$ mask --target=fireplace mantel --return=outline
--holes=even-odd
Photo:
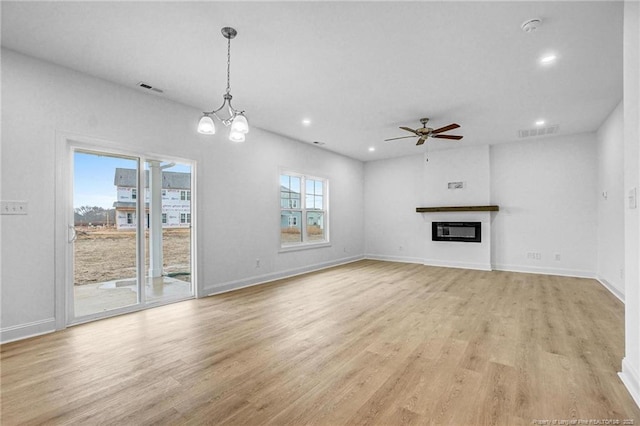
[[[446,212],[467,212],[490,211],[499,211],[499,205],[486,205],[484,206],[458,206],[436,207],[417,207],[416,210],[417,213],[423,213]]]

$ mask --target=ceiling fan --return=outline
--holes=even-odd
[[[459,140],[463,138],[463,136],[453,135],[443,135],[441,133],[461,127],[455,123],[436,129],[425,127],[429,120],[429,118],[421,118],[420,121],[423,127],[415,129],[401,126],[400,129],[413,133],[413,135],[387,139],[385,141],[416,137],[419,138],[416,145],[422,145],[428,137],[446,139]]]

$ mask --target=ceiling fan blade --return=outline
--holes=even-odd
[[[431,132],[432,134],[436,134],[450,130],[461,127],[458,124],[454,123],[450,124],[450,125],[436,129]]]
[[[416,145],[420,145],[424,144],[424,143],[426,139],[426,137],[422,136],[424,137],[422,137],[417,141]]]
[[[386,141],[390,141],[400,139],[409,138],[413,138],[417,136],[406,136],[404,137],[399,137],[387,139],[383,140]]]
[[[463,136],[451,135],[434,135],[430,137],[436,138],[451,139],[455,140],[459,140],[463,138]]]
[[[419,134],[416,131],[416,130],[406,127],[404,127],[400,126],[402,127],[398,127],[403,130],[408,131],[417,135]]]

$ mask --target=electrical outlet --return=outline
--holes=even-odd
[[[1,201],[0,210],[0,214],[5,215],[28,215],[28,201]]]
[[[259,268],[260,268],[261,264],[261,262],[259,258],[257,259],[256,260],[256,266],[254,267]]]

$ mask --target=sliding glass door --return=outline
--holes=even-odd
[[[69,226],[69,242],[72,246],[71,287],[70,322],[103,317],[193,297],[191,225],[192,219],[192,180],[191,165],[167,161],[73,148],[73,221]]]

